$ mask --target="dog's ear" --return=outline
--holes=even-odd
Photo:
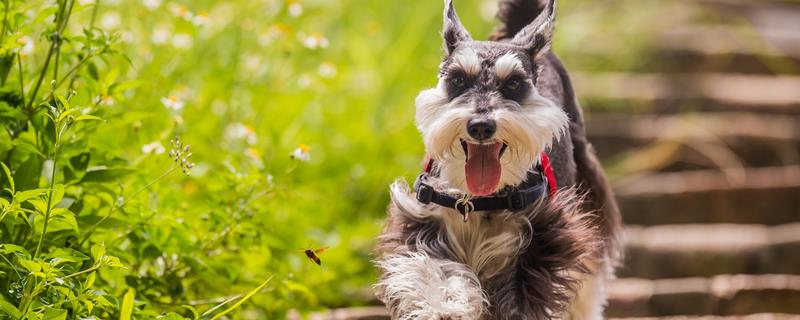
[[[526,48],[531,55],[536,55],[545,51],[550,45],[553,32],[555,26],[556,0],[548,0],[548,4],[536,18],[528,25],[519,31],[511,41],[512,44]]]
[[[454,6],[453,8],[452,0],[445,0],[444,19],[443,34],[445,50],[448,56],[452,53],[457,46],[459,42],[472,40],[470,33],[465,29],[456,13]]]

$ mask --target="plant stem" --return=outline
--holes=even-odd
[[[90,59],[95,56],[94,55],[91,51],[88,55],[81,60],[66,73],[62,78],[57,80],[56,84],[56,88],[60,87],[61,83],[62,84],[75,72],[84,64]]]
[[[149,183],[132,194],[117,205],[111,208],[109,212],[98,221],[89,228],[79,242],[78,241],[77,247],[81,247],[96,229],[101,224],[113,214],[117,209],[121,209],[127,203],[129,199],[134,199],[137,195],[146,190],[153,185],[176,170],[178,167],[173,164],[171,167],[160,176]]]
[[[53,53],[55,49],[56,43],[52,41],[50,48],[46,57],[44,65],[39,77],[30,96],[28,104],[26,106],[26,110],[30,116],[33,113],[32,107],[39,89],[43,81],[51,59]]]
[[[46,74],[53,54],[56,50],[56,48],[60,46],[61,36],[66,26],[74,4],[74,1],[70,2],[67,0],[64,2],[59,4],[59,10],[56,16],[56,31],[53,39],[51,39],[51,45],[48,51],[43,68],[35,85],[27,105],[26,106],[26,110],[29,115],[33,114],[32,108],[39,90]]]
[[[6,34],[8,21],[8,15],[10,4],[9,5],[9,0],[5,0],[3,1],[4,5],[4,14],[3,21],[2,30],[0,34],[0,42],[1,44],[4,39]]]
[[[52,210],[52,200],[55,181],[55,174],[57,166],[57,155],[60,143],[60,138],[61,134],[57,132],[55,148],[54,147],[52,170],[51,172],[49,189],[47,203],[46,213],[45,213],[43,229],[38,242],[36,248],[35,252],[33,256],[34,258],[38,256],[40,252],[41,246],[47,230],[49,219],[50,214]]]
[[[92,29],[96,20],[96,18],[100,4],[101,0],[95,0],[95,2],[92,13],[89,25],[89,29]]]
[[[23,70],[23,66],[21,60],[21,56],[18,52],[17,55],[17,59],[19,75],[20,89],[20,94],[22,101],[22,105],[24,106],[26,105],[25,100],[25,91],[23,78],[24,78]]]
[[[2,44],[6,34],[8,21],[9,4],[9,0],[5,0],[3,1],[4,7],[4,14],[2,24],[2,29],[0,32],[0,44]],[[4,77],[1,84],[0,85],[5,86],[5,83],[7,78]]]
[[[73,273],[62,278],[65,279],[71,278],[85,273],[86,273],[94,271],[100,268],[100,266],[101,265],[97,264],[89,268],[84,270]]]
[[[7,259],[4,255],[0,254],[0,258],[1,256],[5,262],[6,260],[6,262],[9,266],[13,266],[13,263]],[[12,267],[11,269],[14,271],[17,276],[17,278],[21,279],[21,275],[20,274],[17,270],[17,269]]]

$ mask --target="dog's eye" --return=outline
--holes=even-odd
[[[515,78],[512,78],[506,81],[505,81],[504,85],[507,90],[514,91],[518,90],[521,86],[521,82],[519,79]]]
[[[466,81],[465,77],[461,76],[457,76],[450,79],[450,82],[453,87],[457,89],[462,89],[466,87]]]

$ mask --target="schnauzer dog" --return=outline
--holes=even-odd
[[[462,25],[450,0],[445,0],[443,33],[445,56],[441,64],[436,87],[421,92],[416,99],[416,125],[422,134],[427,154],[426,168],[412,187],[399,180],[390,187],[392,197],[387,226],[379,239],[377,264],[381,271],[381,277],[375,287],[378,298],[385,303],[393,319],[602,319],[606,297],[604,288],[621,256],[620,241],[621,220],[616,203],[592,147],[586,140],[582,116],[567,71],[549,48],[555,22],[555,0],[501,0],[498,16],[503,24],[487,41],[475,41]]]

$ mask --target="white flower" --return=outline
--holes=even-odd
[[[273,42],[274,40],[285,36],[290,30],[288,26],[278,23],[274,23],[276,24],[271,25],[268,29],[260,34],[258,39],[258,43],[262,46],[267,46]]]
[[[113,97],[108,95],[98,95],[95,99],[95,103],[101,105],[110,106],[114,105],[115,101]]]
[[[120,40],[123,42],[128,43],[132,43],[135,39],[133,32],[127,31],[121,31],[123,32],[119,32]]]
[[[162,104],[166,107],[173,110],[177,111],[181,110],[184,106],[185,102],[177,96],[176,95],[172,95],[168,97],[162,97],[161,100]]]
[[[316,33],[311,35],[304,38],[303,41],[304,46],[310,49],[327,48],[329,44],[329,40],[319,33]]]
[[[120,15],[116,12],[110,12],[106,13],[101,17],[100,22],[100,26],[106,29],[113,29],[117,28],[120,24],[120,19],[121,21]]]
[[[245,151],[245,155],[259,168],[263,167],[263,162],[261,159],[261,154],[259,150],[255,148],[249,148]]]
[[[178,33],[173,36],[172,41],[172,45],[177,48],[182,49],[187,49],[192,47],[193,45],[193,39],[191,35],[184,33]]]
[[[35,49],[34,44],[34,42],[30,37],[26,36],[22,36],[17,40],[20,45],[22,46],[19,51],[19,54],[24,57],[25,56],[32,54]]]
[[[307,88],[311,85],[312,81],[312,79],[309,75],[303,74],[298,77],[297,83],[300,88]]]
[[[206,25],[209,21],[209,17],[207,13],[201,12],[200,12],[191,19],[191,22],[196,26],[201,26]]]
[[[324,62],[326,63],[322,63],[318,68],[318,71],[321,77],[326,78],[331,78],[335,76],[337,71],[335,66],[328,62]]]
[[[141,149],[142,153],[149,154],[162,154],[166,151],[165,150],[164,146],[159,142],[158,141],[154,141],[154,142],[144,145],[143,145]]]
[[[304,144],[300,144],[296,149],[294,149],[291,155],[291,158],[306,162],[310,161],[310,154],[311,148],[308,146]]]
[[[161,0],[142,0],[142,3],[147,9],[152,10],[156,9],[157,8],[161,5]]]
[[[226,127],[224,135],[229,139],[233,140],[244,139],[248,144],[252,145],[257,143],[257,136],[253,128],[242,123],[236,123],[231,124]]]
[[[252,72],[256,71],[261,67],[262,63],[261,57],[257,54],[246,54],[243,58],[244,62],[243,66],[245,70]]]
[[[168,5],[168,9],[169,9],[171,13],[177,17],[180,17],[188,21],[191,21],[193,17],[194,16],[192,12],[184,6],[174,3],[170,2]]]
[[[303,13],[303,9],[301,5],[296,2],[292,2],[288,7],[288,11],[291,17],[298,17]]]
[[[159,45],[165,44],[170,39],[171,35],[170,28],[166,25],[162,25],[155,26],[155,28],[151,37],[151,40],[154,44]]]

